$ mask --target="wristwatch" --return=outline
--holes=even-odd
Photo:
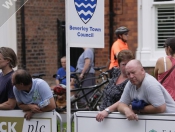
[[[110,108],[106,108],[105,111],[109,114],[112,112],[108,109]]]

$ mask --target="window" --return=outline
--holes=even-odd
[[[174,37],[175,35],[175,6],[166,6],[164,5],[156,8],[157,10],[157,33],[156,31],[157,37],[157,48],[163,48],[163,45],[166,39],[170,37]]]
[[[166,39],[170,37],[174,37],[175,35],[175,0],[137,0],[138,4],[138,47],[136,53],[136,58],[140,60],[144,67],[154,67],[158,58],[165,56],[166,56],[165,49],[164,51],[163,45]]]

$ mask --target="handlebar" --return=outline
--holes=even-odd
[[[32,74],[32,77],[35,78],[41,78],[42,76],[46,76],[45,73],[36,73]]]
[[[94,70],[98,71],[106,68],[106,66],[101,66],[103,67],[94,67]]]
[[[70,74],[72,75],[73,74],[82,74],[79,72],[71,72]]]

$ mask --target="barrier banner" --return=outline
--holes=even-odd
[[[144,115],[138,115],[138,121],[133,120],[131,121],[127,120],[125,116],[117,112],[115,112],[111,113],[110,115],[101,122],[97,122],[95,117],[99,113],[96,111],[89,111],[91,112],[85,111],[80,111],[75,113],[74,112],[75,124],[75,131],[73,132],[175,132],[175,124],[174,126],[175,118],[175,113],[169,114],[164,114]]]
[[[56,112],[47,112],[36,114],[34,114],[32,118],[30,120],[26,120],[24,117],[24,112],[20,110],[10,110],[8,111],[0,111],[0,132],[57,132],[57,117]]]

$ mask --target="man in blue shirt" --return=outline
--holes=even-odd
[[[17,103],[20,109],[22,109],[25,113],[24,117],[29,121],[32,116],[32,115],[36,113],[52,111],[56,108],[55,103],[52,92],[49,86],[44,80],[36,78],[37,79],[32,79],[31,75],[26,70],[18,69],[20,70],[16,70],[12,75],[12,84],[14,85],[13,90],[14,93],[16,98]]]
[[[56,85],[61,84],[67,85],[66,84],[66,76],[65,78],[66,74],[66,56],[65,56],[61,58],[61,63],[62,67],[57,70],[56,83]],[[71,66],[70,67],[70,72],[74,72],[75,70],[75,68]]]

